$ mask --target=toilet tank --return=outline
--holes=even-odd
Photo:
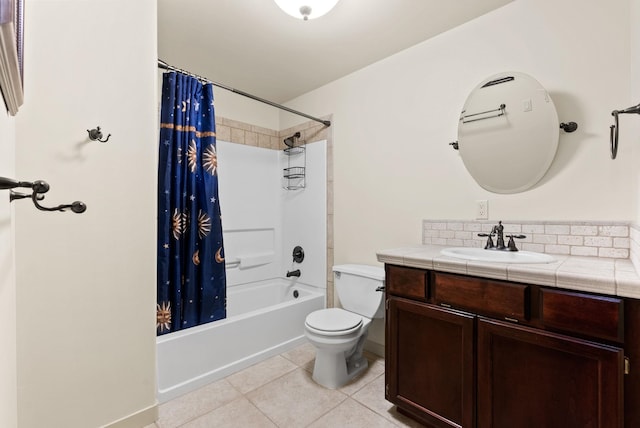
[[[334,285],[341,304],[344,309],[361,315],[370,318],[382,318],[384,314],[383,301],[384,303],[384,291],[375,291],[380,287],[384,286],[385,274],[384,268],[375,266],[351,264],[333,266],[334,278]]]

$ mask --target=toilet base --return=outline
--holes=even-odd
[[[317,383],[329,389],[337,389],[344,385],[368,368],[368,360],[363,356],[362,352],[367,335],[365,332],[359,339],[356,345],[348,352],[340,351],[336,352],[331,348],[318,348],[316,354],[312,379]],[[345,358],[346,354],[350,356]]]

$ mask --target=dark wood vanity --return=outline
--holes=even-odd
[[[636,300],[492,279],[386,264],[386,399],[395,404],[400,412],[426,425],[435,427],[528,428],[640,427],[640,368],[631,364],[640,359],[640,301]]]

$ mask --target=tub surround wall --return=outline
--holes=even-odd
[[[279,198],[279,188],[280,182],[277,172],[278,154],[275,150],[260,149],[218,140],[217,144],[219,179],[219,195],[221,203],[222,222],[227,268],[227,285],[231,286],[270,278],[283,277],[281,265],[282,255],[282,245],[281,204],[276,202]],[[248,262],[246,267],[244,258],[240,267],[233,262],[246,257]],[[259,256],[255,263],[249,259]]]
[[[552,254],[582,256],[589,256],[607,258],[629,258],[631,241],[630,234],[631,227],[628,223],[618,222],[571,222],[519,221],[503,220],[504,234],[524,234],[527,238],[515,240],[518,249]],[[478,233],[488,233],[498,221],[423,220],[422,243],[427,244],[483,248],[488,238],[478,237]]]
[[[310,121],[278,131],[260,126],[253,125],[240,121],[226,118],[222,116],[216,116],[216,123],[217,139],[222,141],[280,151],[286,148],[282,140],[298,132],[302,133],[300,139],[308,144],[318,141],[326,140],[326,219],[326,279],[327,307],[335,306],[332,271],[334,247],[333,234],[333,150],[332,127],[327,127],[314,121]],[[291,253],[285,246],[282,250],[286,262]],[[332,120],[332,115],[321,117],[326,120]],[[227,227],[225,223],[226,215],[223,219],[223,226]],[[235,274],[231,272],[232,282]],[[279,184],[281,175],[277,177]],[[288,268],[288,263],[282,266]],[[292,192],[290,197],[293,203]]]

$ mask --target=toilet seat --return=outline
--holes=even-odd
[[[329,308],[312,312],[306,317],[305,324],[310,331],[320,335],[329,336],[333,336],[346,335],[354,332],[360,329],[363,323],[362,316],[349,312],[339,308]]]

